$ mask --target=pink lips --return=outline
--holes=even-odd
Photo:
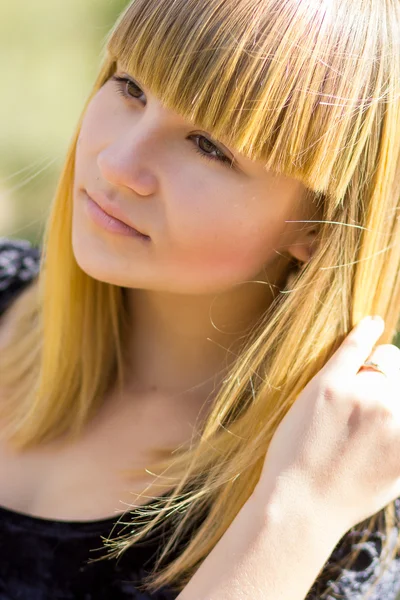
[[[150,240],[149,236],[142,233],[125,220],[127,217],[123,216],[118,206],[110,203],[108,199],[103,194],[95,193],[89,193],[85,191],[87,209],[90,216],[96,223],[98,225],[105,229],[114,233],[118,233],[130,237],[136,237],[145,240]]]

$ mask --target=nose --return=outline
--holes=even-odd
[[[157,146],[160,142],[160,128],[143,114],[141,118],[128,128],[104,149],[100,153],[97,160],[98,166],[103,178],[115,186],[128,187],[138,195],[143,196],[150,196],[156,192],[158,185],[158,179],[154,168],[156,157]]]

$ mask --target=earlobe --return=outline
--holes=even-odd
[[[293,265],[288,274],[285,284],[285,290],[291,290],[297,277],[303,270],[307,264],[311,261],[316,249],[316,232],[310,232],[305,238],[296,242],[287,249],[293,263]]]
[[[315,252],[316,248],[316,239],[317,231],[313,230],[308,232],[289,247],[287,250],[291,257],[296,260],[303,264],[309,262],[312,258]]]

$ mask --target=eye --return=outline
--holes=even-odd
[[[199,134],[190,135],[190,139],[195,140],[195,149],[198,154],[204,158],[211,160],[220,162],[229,166],[233,168],[234,164],[234,160],[228,156],[214,143],[204,136]]]
[[[122,96],[129,99],[141,99],[139,98],[145,94],[140,88],[134,81],[127,78],[121,77],[115,75],[110,78],[117,84],[117,93]]]
[[[228,166],[233,169],[235,168],[235,163],[234,159],[228,156],[213,142],[201,134],[189,135],[190,140],[199,140],[195,142],[195,150],[201,157],[206,159],[219,162]],[[144,93],[138,85],[132,80],[126,77],[121,77],[114,75],[110,79],[115,82],[117,86],[117,93],[128,100],[136,99],[140,100]]]

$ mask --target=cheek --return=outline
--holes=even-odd
[[[105,86],[98,91],[98,92],[90,102],[83,118],[76,151],[76,172],[77,176],[89,166],[93,170],[93,160],[105,145],[113,140],[119,127],[117,111],[109,97],[109,92]],[[107,120],[103,117],[107,113]]]
[[[259,273],[265,264],[276,258],[275,249],[278,245],[285,227],[284,216],[280,214],[264,201],[238,186],[203,186],[199,178],[186,190],[184,185],[178,186],[179,196],[175,192],[173,208],[167,216],[169,228],[169,257],[172,263],[178,265],[187,273],[201,273],[202,278],[218,278],[227,283],[235,283]]]

